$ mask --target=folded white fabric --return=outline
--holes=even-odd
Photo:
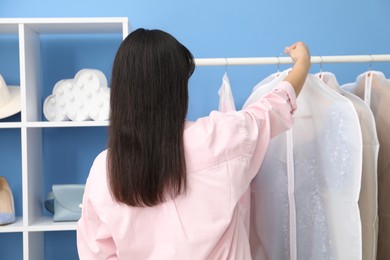
[[[48,96],[45,100],[43,110],[46,119],[50,121],[65,121],[69,120],[76,121],[85,121],[89,120],[102,121],[108,120],[109,116],[109,104],[110,90],[107,85],[107,80],[103,72],[95,69],[81,69],[76,75],[74,79],[64,79],[56,83],[53,89],[52,95]]]

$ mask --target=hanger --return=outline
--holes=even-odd
[[[371,70],[373,62],[373,58],[372,55],[369,55],[371,59],[368,70],[367,77],[371,77]]]
[[[225,70],[222,81],[222,84],[218,91],[218,95],[220,96],[219,105],[219,111],[225,112],[232,111],[236,111],[236,109],[234,99],[232,93],[230,82],[227,73],[228,60],[225,56]]]
[[[333,73],[329,72],[320,72],[319,78],[324,82],[327,87],[340,94],[343,92],[341,88],[339,83],[338,82],[336,77]]]
[[[276,57],[278,61],[277,66],[277,71],[275,75],[275,77],[279,77],[281,73],[280,70],[280,57],[278,56]]]
[[[318,76],[321,80],[323,76],[322,65],[323,67],[323,61],[322,56],[318,56],[320,57],[320,68],[319,73],[317,73]]]
[[[225,56],[225,67],[224,65],[225,69],[225,74],[227,74],[227,70],[228,62],[227,58]]]
[[[333,73],[329,72],[324,72],[322,68],[323,66],[323,60],[322,56],[319,56],[320,60],[320,68],[318,73],[316,73],[316,75],[327,87],[328,88],[340,94],[341,93],[341,89],[336,77]]]

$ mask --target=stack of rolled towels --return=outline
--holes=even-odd
[[[107,85],[107,80],[103,72],[95,69],[82,69],[75,75],[74,79],[64,79],[56,83],[54,87],[51,95],[46,98],[43,107],[44,115],[48,121],[86,121],[90,120],[99,121],[105,121],[109,119],[109,110],[110,90]]]

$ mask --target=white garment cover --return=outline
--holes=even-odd
[[[361,189],[359,199],[359,204],[362,226],[362,237],[363,249],[362,254],[364,260],[376,260],[376,253],[378,230],[378,205],[377,201],[378,193],[377,181],[378,161],[379,144],[374,116],[368,105],[361,99],[355,95],[342,89],[339,84],[334,74],[327,72],[323,72],[316,74],[329,88],[351,100],[358,114],[363,141],[363,153],[362,172]]]
[[[223,112],[236,111],[236,109],[235,104],[229,80],[226,71],[223,76],[222,83],[220,88],[218,92],[219,98],[219,111]]]
[[[379,220],[378,224],[378,235],[377,260],[390,260],[390,205],[389,201],[390,193],[390,137],[389,139],[390,125],[389,109],[390,99],[390,80],[385,78],[385,75],[379,71],[368,71],[358,76],[356,82],[343,85],[342,88],[355,94],[365,101],[370,107],[373,113],[375,119],[378,137],[380,145],[378,159],[378,216]]]
[[[273,138],[258,174],[252,182],[251,189],[251,215],[250,240],[253,259],[282,260],[286,259],[323,260],[337,259],[348,260],[357,260],[362,258],[361,225],[358,203],[360,189],[362,164],[362,139],[358,117],[352,103],[347,99],[330,90],[319,78],[313,75],[308,75],[304,86],[297,100],[297,108],[292,132],[283,133]],[[272,90],[278,82],[285,78],[289,71],[285,71],[278,76],[272,75],[257,86],[245,104],[244,107]]]

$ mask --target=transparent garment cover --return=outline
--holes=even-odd
[[[361,217],[362,227],[362,243],[363,249],[362,254],[364,260],[372,260],[376,259],[376,254],[378,230],[378,209],[377,196],[378,190],[377,183],[378,161],[379,143],[376,130],[376,123],[372,112],[367,104],[360,98],[353,94],[342,89],[339,84],[334,74],[329,72],[322,72],[316,74],[329,88],[349,99],[354,106],[359,118],[360,126],[362,132],[363,148],[362,176],[361,183],[361,189],[358,203]]]
[[[378,219],[379,217],[378,234],[377,259],[380,260],[386,260],[390,259],[390,248],[389,244],[390,238],[390,205],[389,201],[390,193],[390,140],[389,136],[390,130],[389,103],[390,105],[390,80],[386,79],[383,73],[379,71],[368,71],[358,76],[356,82],[343,85],[342,88],[358,96],[366,102],[370,107],[375,119],[377,132],[380,146],[378,160]]]
[[[351,102],[328,88],[319,78],[309,74],[297,102],[297,106],[292,133],[292,150],[288,149],[288,132],[280,134],[272,139],[260,170],[251,185],[251,215],[250,238],[253,259],[311,259],[315,260],[344,259],[361,259],[361,224],[358,203],[360,189],[362,162],[362,139],[358,117]],[[273,80],[264,80],[265,84],[257,87],[248,99],[244,107],[256,100],[275,88],[277,84],[285,78],[289,71],[284,71],[279,76],[271,75]],[[288,165],[288,158],[292,158],[290,165]],[[297,216],[292,218],[291,211]]]
[[[221,86],[218,92],[219,96],[219,112],[229,112],[236,111],[236,109],[230,83],[226,72],[223,77]],[[248,187],[247,191],[243,195],[240,200],[238,205],[240,214],[241,214],[244,221],[245,228],[249,237],[250,211],[250,188]]]
[[[218,92],[219,98],[219,111],[223,112],[236,111],[235,103],[233,97],[229,79],[228,78],[227,73],[224,73],[221,86]]]

